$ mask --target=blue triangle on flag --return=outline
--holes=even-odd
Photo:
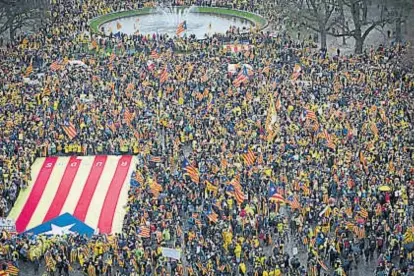
[[[271,197],[277,192],[277,190],[275,184],[272,182],[270,182],[269,191],[268,196]]]
[[[77,234],[91,236],[94,234],[94,229],[89,226],[68,213],[65,213],[40,225],[24,232],[24,234],[39,235],[41,234],[46,235],[62,235]]]

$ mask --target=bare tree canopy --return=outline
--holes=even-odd
[[[360,54],[363,50],[363,46],[366,38],[376,27],[383,27],[387,24],[394,24],[395,40],[401,41],[401,27],[412,13],[413,3],[409,0],[380,0],[378,1],[364,0],[285,0],[283,2],[286,14],[292,21],[301,23],[308,28],[318,32],[321,38],[321,47],[326,49],[327,41],[327,35],[338,37],[352,37],[355,41],[355,52]]]
[[[320,33],[321,39],[321,48],[326,48],[327,44],[327,33],[330,29],[330,28],[336,24],[334,15],[336,11],[336,7],[337,5],[336,0],[300,0],[294,1],[286,0],[284,7],[286,10],[286,15],[290,17],[291,19],[301,23],[311,29],[315,31]]]
[[[373,3],[369,0],[337,0],[338,4],[352,19],[352,24],[349,24],[348,21],[344,21],[338,20],[336,25],[344,31],[340,33],[329,33],[330,35],[337,36],[352,36],[355,40],[355,53],[362,53],[364,42],[370,32],[374,30],[378,26],[382,26],[393,21],[386,7],[386,1],[384,0],[377,3]]]
[[[3,34],[8,31],[9,33],[10,40],[14,40],[17,31],[21,29],[25,24],[30,24],[36,22],[41,26],[47,19],[49,14],[49,10],[50,1],[46,0],[0,0],[0,34]]]

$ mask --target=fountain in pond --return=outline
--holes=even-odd
[[[161,34],[167,34],[171,37],[176,36],[176,31],[178,26],[181,22],[186,21],[187,30],[182,35],[188,36],[193,34],[198,38],[204,38],[207,34],[210,35],[214,33],[225,33],[232,26],[249,29],[253,24],[249,21],[238,17],[207,13],[198,13],[196,6],[186,7],[158,6],[151,11],[151,13],[137,16],[123,18],[105,23],[101,27],[106,34],[121,32],[131,35],[134,34],[148,34],[152,35],[156,33]]]
[[[188,15],[197,7],[194,6],[182,8],[175,6],[168,6],[160,5],[155,8],[156,13],[157,13],[161,14],[167,18],[171,24],[177,26],[182,22],[188,19]]]

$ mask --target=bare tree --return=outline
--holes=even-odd
[[[339,8],[344,10],[344,12],[350,14],[353,24],[348,24],[348,21],[337,20],[336,26],[342,30],[342,33],[329,32],[329,34],[336,37],[347,36],[352,36],[355,40],[355,53],[362,53],[364,42],[368,35],[378,26],[384,27],[386,23],[390,23],[393,19],[386,6],[386,0],[379,1],[377,6],[371,4],[371,0],[337,0]]]
[[[286,9],[286,14],[292,21],[297,22],[301,22],[305,26],[319,33],[321,40],[320,39],[321,48],[326,48],[327,44],[327,36],[328,32],[336,23],[333,16],[336,10],[337,5],[335,0],[285,0],[286,2],[284,6]]]
[[[44,19],[48,17],[50,8],[50,1],[46,0],[0,0],[0,34],[4,34],[8,30],[10,40],[14,41],[17,31],[21,29],[25,24],[29,25],[35,22],[40,21],[44,22]]]
[[[386,6],[388,10],[389,15],[394,25],[395,40],[399,42],[402,41],[402,28],[403,24],[407,23],[409,16],[412,16],[413,10],[413,0],[390,0],[386,2]]]

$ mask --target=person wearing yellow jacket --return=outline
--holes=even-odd
[[[231,232],[225,231],[223,233],[224,244],[224,248],[227,252],[229,244],[231,243],[232,239],[233,236]]]
[[[274,276],[281,276],[282,274],[281,270],[277,264],[275,271],[274,269]]]
[[[247,270],[246,266],[244,262],[241,262],[239,265],[239,274],[242,275],[246,275]]]
[[[234,251],[236,258],[237,263],[241,262],[240,261],[242,249],[241,245],[238,242],[235,247]]]

